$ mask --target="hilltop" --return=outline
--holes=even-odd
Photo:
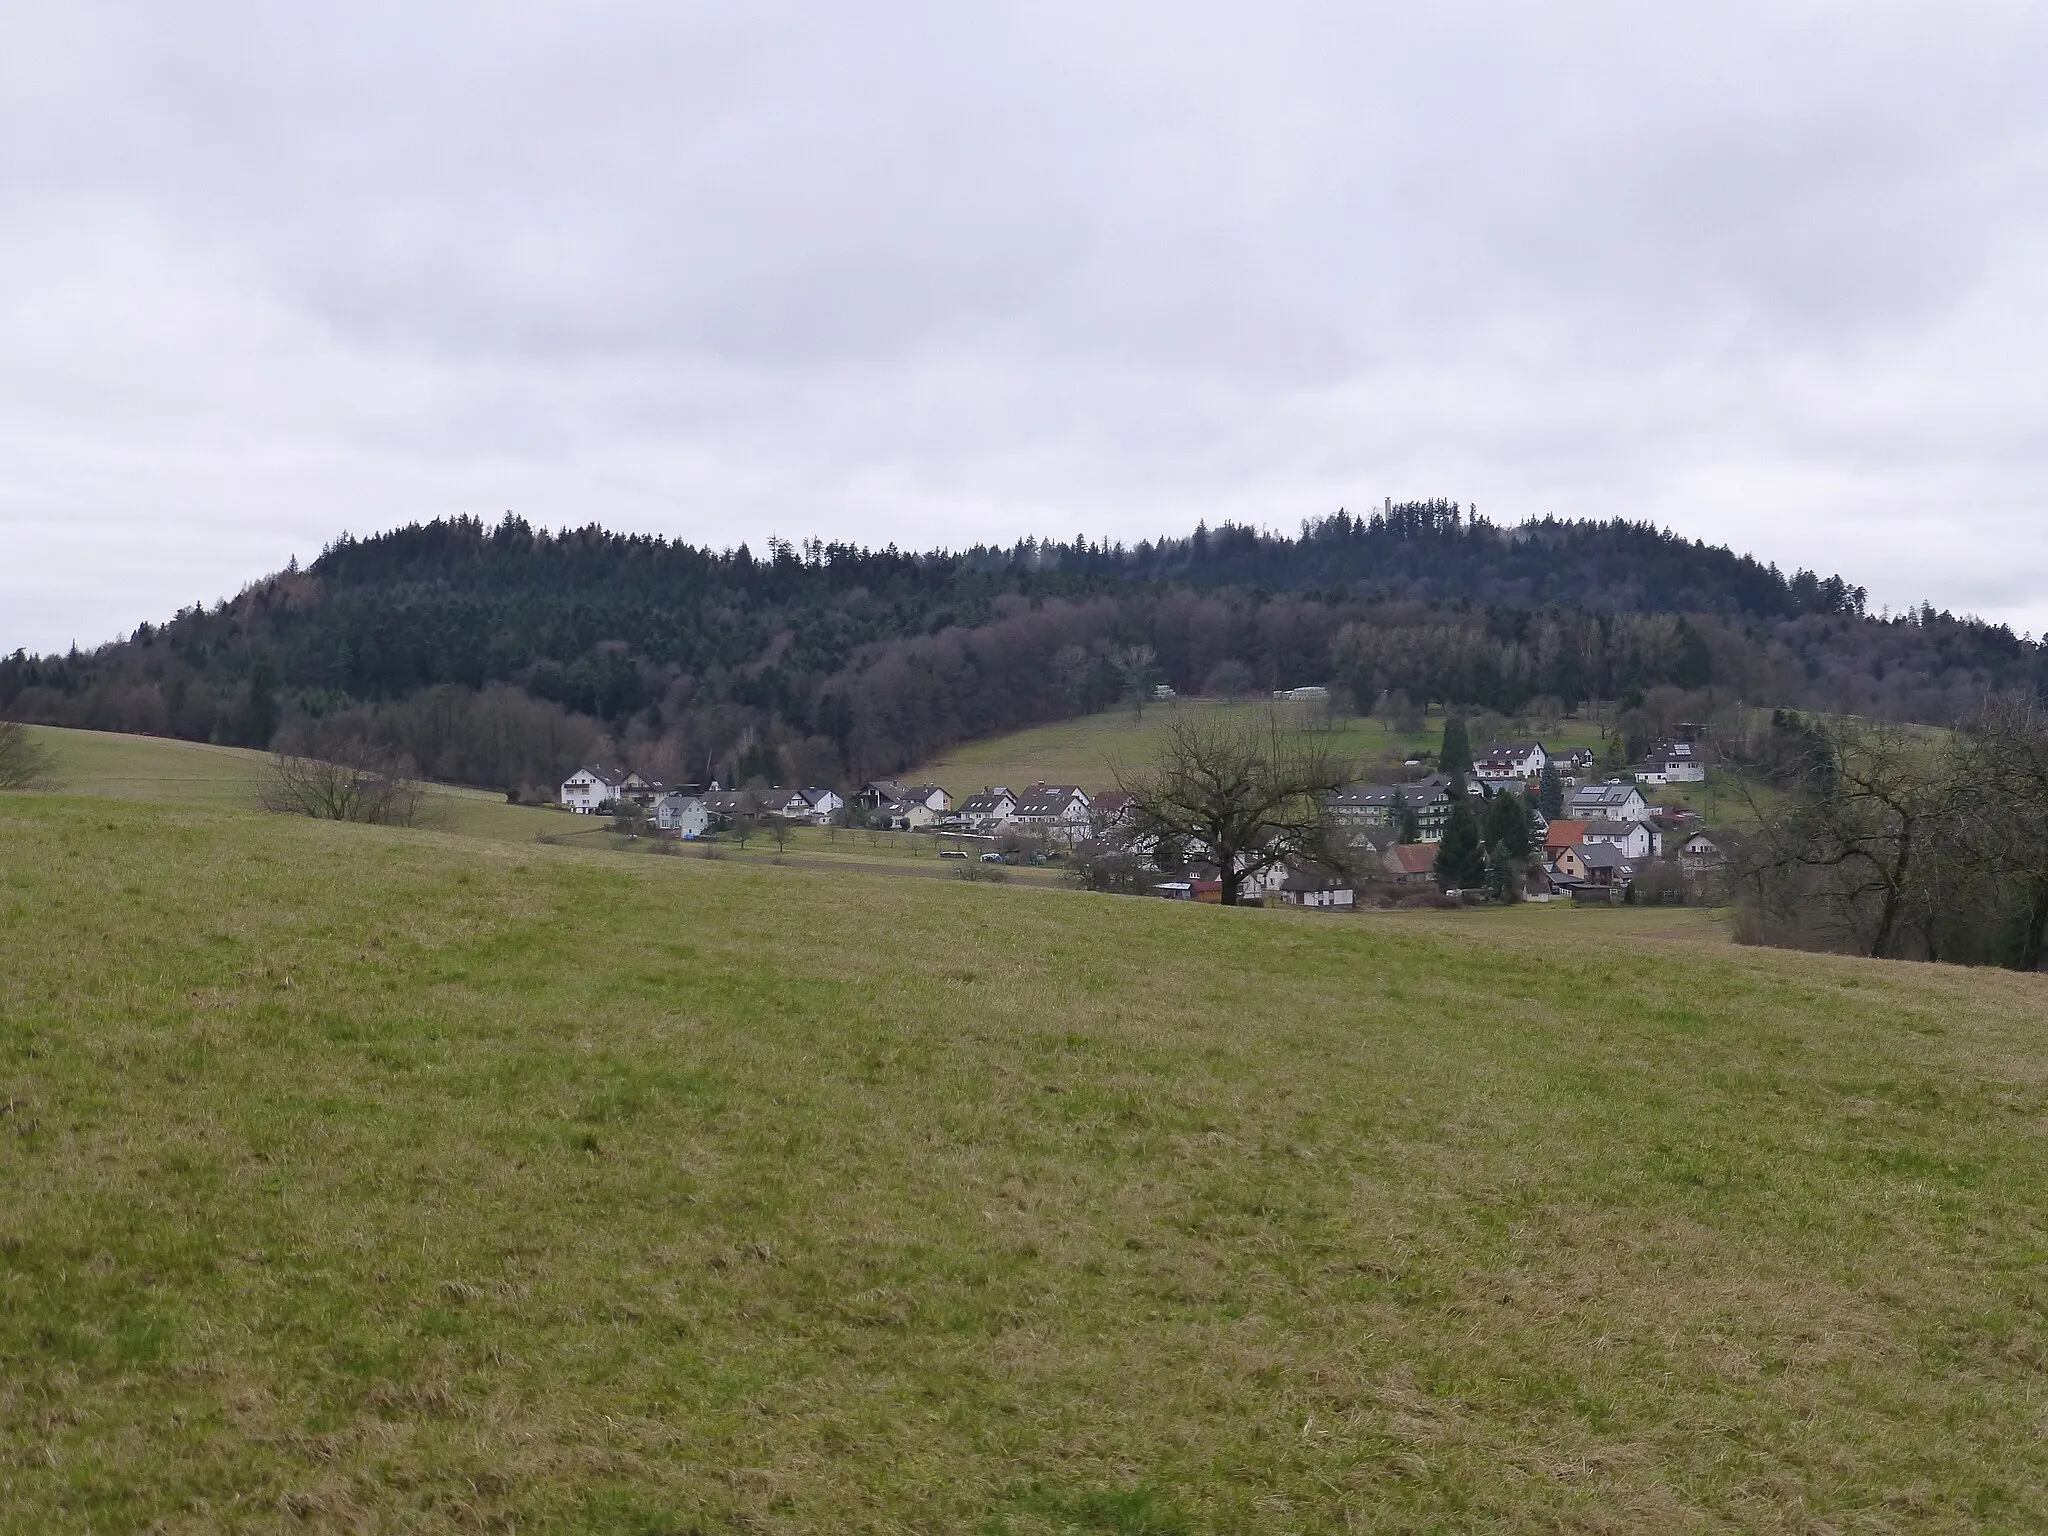
[[[1841,577],[1792,572],[1637,524],[1543,522],[1500,528],[1445,501],[1311,522],[1294,539],[1229,527],[1127,548],[1078,541],[920,554],[821,544],[719,552],[591,528],[552,536],[510,517],[493,528],[462,518],[334,544],[309,566],[268,577],[217,609],[193,608],[91,653],[0,660],[0,715],[262,748],[281,732],[372,739],[434,779],[523,792],[552,786],[592,751],[643,763],[663,781],[850,783],[936,758],[962,743],[1097,711],[1162,683],[1185,696],[1325,684],[1357,715],[1399,700],[1516,713],[1538,700],[1560,709],[1666,689],[1715,700],[1862,710],[1943,723],[1984,687],[2048,680],[2041,647],[2008,631],[1925,609],[1896,619],[1865,615],[1863,593]]]

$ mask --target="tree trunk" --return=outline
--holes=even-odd
[[[2031,887],[2027,924],[2023,933],[2015,968],[2030,973],[2040,969],[2045,948],[2048,948],[2048,880],[2036,880]]]
[[[1227,861],[1221,868],[1220,892],[1221,904],[1228,906],[1240,904],[1239,899],[1241,876],[1234,868],[1234,858]]]
[[[1870,950],[1870,957],[1883,957],[1888,946],[1896,923],[1912,853],[1912,832],[1909,826],[1901,832],[1896,857],[1888,878],[1885,898]]]

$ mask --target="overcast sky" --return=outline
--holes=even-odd
[[[926,547],[1047,534],[1137,538],[1230,519],[1292,530],[1305,516],[1439,494],[1494,517],[1628,515],[1868,585],[1873,604],[1934,603],[2048,630],[2048,6],[2025,4],[1230,5],[746,4],[60,4],[0,0],[0,649],[91,645],[358,533],[455,512],[646,530],[721,546],[778,533]]]

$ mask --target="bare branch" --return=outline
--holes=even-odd
[[[1157,768],[1147,775],[1115,770],[1118,788],[1130,797],[1133,830],[1137,839],[1176,843],[1218,864],[1224,904],[1237,904],[1244,880],[1292,858],[1340,868],[1341,857],[1328,833],[1324,800],[1347,780],[1347,769],[1322,742],[1285,728],[1271,716],[1263,726],[1187,717],[1170,726]]]
[[[259,804],[268,811],[332,820],[407,826],[417,825],[422,815],[423,789],[396,763],[357,741],[330,746],[321,756],[278,753],[258,792]]]

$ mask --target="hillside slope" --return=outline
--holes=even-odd
[[[1946,722],[1987,686],[2048,684],[2043,648],[2004,629],[1923,610],[1895,619],[1864,615],[1861,589],[1624,522],[1493,526],[1444,501],[1310,522],[1295,539],[1231,527],[1129,548],[1077,541],[916,555],[841,545],[718,552],[590,528],[554,536],[510,518],[493,529],[463,518],[335,544],[308,568],[277,573],[213,610],[190,609],[89,654],[0,657],[0,714],[31,721],[263,747],[281,730],[373,739],[436,780],[518,791],[553,785],[591,753],[627,758],[663,781],[850,783],[929,760],[960,743],[1098,710],[1163,681],[1184,695],[1328,684],[1362,712],[1390,696],[1517,714],[1532,701],[1633,700],[1660,688],[1712,699],[1857,711]]]
[[[1199,1531],[2041,1527],[2048,1452],[2035,1429],[2048,1332],[2039,1258],[2048,1245],[2048,1057],[2039,978],[1730,949],[1606,923],[1610,913],[1311,916],[569,852],[171,806],[0,797],[0,1504],[21,1530],[364,1529]]]
[[[1228,701],[1195,698],[1148,705],[1140,714],[1120,708],[963,744],[903,774],[903,781],[940,783],[957,799],[997,783],[1016,789],[1037,782],[1077,784],[1093,795],[1113,788],[1118,767],[1143,774],[1158,761],[1168,733],[1179,722],[1239,722],[1262,726],[1271,721],[1312,732],[1316,741],[1342,760],[1357,766],[1400,753],[1435,752],[1442,742],[1442,718],[1428,720],[1421,731],[1402,732],[1381,719],[1339,715],[1332,718],[1313,705],[1256,700]],[[1544,739],[1553,748],[1603,745],[1598,727],[1590,720],[1571,720],[1544,730]]]

